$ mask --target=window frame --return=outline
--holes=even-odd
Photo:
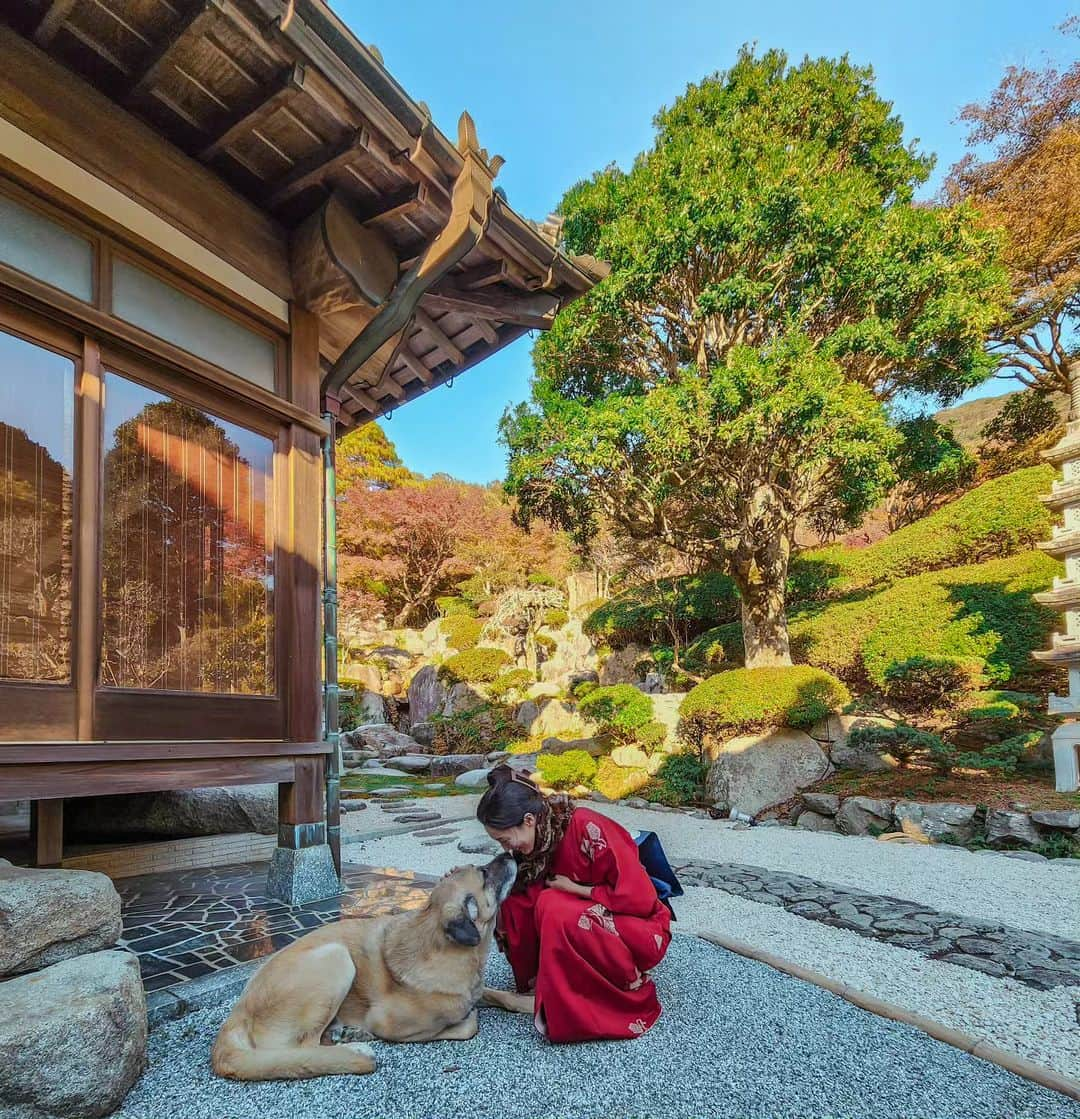
[[[281,574],[286,570],[287,506],[282,494],[288,478],[285,463],[290,443],[288,422],[251,400],[239,400],[226,386],[217,386],[157,361],[122,343],[96,341],[92,330],[72,329],[6,298],[0,284],[0,330],[72,359],[75,367],[72,569],[71,679],[66,683],[0,681],[0,746],[6,741],[66,743],[78,741],[139,742],[286,739],[287,623],[289,620]],[[273,445],[269,514],[274,583],[270,617],[274,628],[274,694],[262,696],[103,687],[100,682],[102,591],[100,575],[103,532],[101,513],[104,456],[104,379],[108,371],[270,438]],[[80,576],[80,559],[93,565],[93,577]]]

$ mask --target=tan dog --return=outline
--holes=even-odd
[[[514,883],[517,867],[511,855],[501,855],[485,866],[456,868],[436,885],[424,909],[382,918],[341,920],[311,932],[276,954],[254,976],[220,1030],[211,1055],[213,1071],[220,1076],[243,1080],[297,1079],[326,1075],[372,1073],[376,1063],[362,1037],[401,1042],[472,1039],[478,1030],[476,1008],[483,991],[483,975],[499,907]]]

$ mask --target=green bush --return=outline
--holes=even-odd
[[[460,596],[440,596],[435,599],[436,606],[440,614],[444,617],[460,615],[475,616],[475,607],[471,602]]]
[[[721,622],[733,620],[740,611],[734,582],[727,576],[714,571],[662,580],[655,586],[647,585],[630,589],[596,607],[585,619],[583,627],[587,634],[596,639],[604,639],[617,649],[633,642],[650,645],[670,640],[666,622],[673,617],[687,638],[699,634]]]
[[[708,734],[776,726],[807,727],[848,703],[851,697],[846,687],[830,674],[809,666],[798,665],[791,667],[772,667],[735,670],[718,674],[704,681],[689,692],[680,707],[680,715],[692,739]]]
[[[644,799],[674,807],[694,803],[699,797],[706,780],[707,766],[696,754],[676,754],[667,758],[660,767],[655,780],[643,792]]]
[[[966,705],[960,713],[961,718],[966,722],[989,720],[1011,720],[1040,706],[1040,698],[1032,693],[1003,690],[976,691],[966,697]]]
[[[960,750],[950,743],[941,742],[930,750],[930,759],[936,770],[946,777],[956,768],[972,769],[1009,776],[1014,774],[1018,766],[1040,742],[1043,736],[1041,731],[1029,731],[991,743],[978,750]]]
[[[641,726],[635,733],[635,741],[646,753],[650,755],[659,751],[664,747],[667,737],[667,727],[660,722],[650,721]]]
[[[561,754],[539,754],[537,762],[539,773],[544,783],[558,789],[565,789],[590,783],[597,774],[597,762],[590,754],[583,750],[571,750]]]
[[[967,659],[956,657],[937,657],[917,656],[888,665],[883,672],[884,693],[893,701],[902,706],[938,708],[958,704],[966,694],[983,682],[981,674],[983,663],[982,659]]]
[[[439,625],[439,629],[444,636],[449,647],[462,652],[475,648],[479,643],[483,627],[483,622],[464,613],[456,613],[442,619]]]
[[[850,748],[867,753],[886,754],[896,759],[901,768],[906,768],[915,757],[940,755],[947,747],[940,737],[904,724],[892,726],[872,725],[854,728],[848,736],[847,744]]]
[[[535,675],[527,669],[517,668],[502,673],[492,681],[488,688],[488,692],[494,699],[501,700],[513,692],[523,692],[535,682]]]
[[[790,632],[794,658],[825,669],[855,684],[866,681],[882,689],[889,667],[919,657],[984,661],[983,674],[992,682],[1002,683],[1035,671],[1030,653],[1047,645],[1058,618],[1057,612],[1034,601],[1033,594],[1047,589],[1062,566],[1041,552],[1028,552],[1000,560],[914,576],[874,594],[835,603],[791,616]]]
[[[549,627],[558,629],[567,624],[569,620],[569,614],[567,610],[560,608],[550,608],[544,612],[542,620],[544,625]]]
[[[887,585],[907,577],[963,564],[969,565],[1026,551],[1051,534],[1050,514],[1038,498],[1049,491],[1055,473],[1049,465],[1028,468],[989,481],[918,521],[895,532],[872,546],[857,549],[838,545],[808,551],[792,559],[788,584],[788,601],[795,604],[817,599],[834,598],[865,589]]]
[[[507,748],[516,741],[524,737],[525,731],[515,722],[513,709],[500,704],[481,704],[449,715],[433,714],[430,719],[434,726],[434,750],[440,754],[485,754],[493,750]]]
[[[599,686],[597,682],[590,680],[583,680],[572,686],[571,694],[578,699],[582,699],[596,690]]]
[[[550,636],[543,634],[536,634],[534,638],[537,648],[542,651],[544,659],[548,659],[554,653],[557,648],[557,642]]]
[[[446,682],[489,683],[494,681],[511,658],[504,650],[490,647],[478,647],[454,654],[439,667],[439,676]]]
[[[579,700],[579,709],[582,715],[599,724],[605,730],[629,736],[650,722],[653,717],[653,705],[651,697],[632,685],[622,684],[594,688]]]

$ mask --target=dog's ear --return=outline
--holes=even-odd
[[[481,935],[475,922],[479,914],[479,906],[474,896],[468,894],[465,899],[461,914],[449,922],[446,927],[446,932],[449,938],[456,943],[463,946],[473,947],[480,943]]]

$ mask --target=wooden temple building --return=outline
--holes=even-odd
[[[64,798],[263,782],[279,786],[279,833],[271,876],[278,896],[304,901],[329,892],[337,807],[334,772],[333,571],[327,576],[326,521],[333,525],[333,437],[435,389],[529,330],[546,328],[561,307],[586,291],[598,276],[597,262],[559,252],[556,225],[536,226],[514,213],[493,183],[502,160],[483,151],[467,114],[453,143],[322,0],[22,0],[0,6],[0,801],[32,801],[34,855],[38,866],[62,861]]]

